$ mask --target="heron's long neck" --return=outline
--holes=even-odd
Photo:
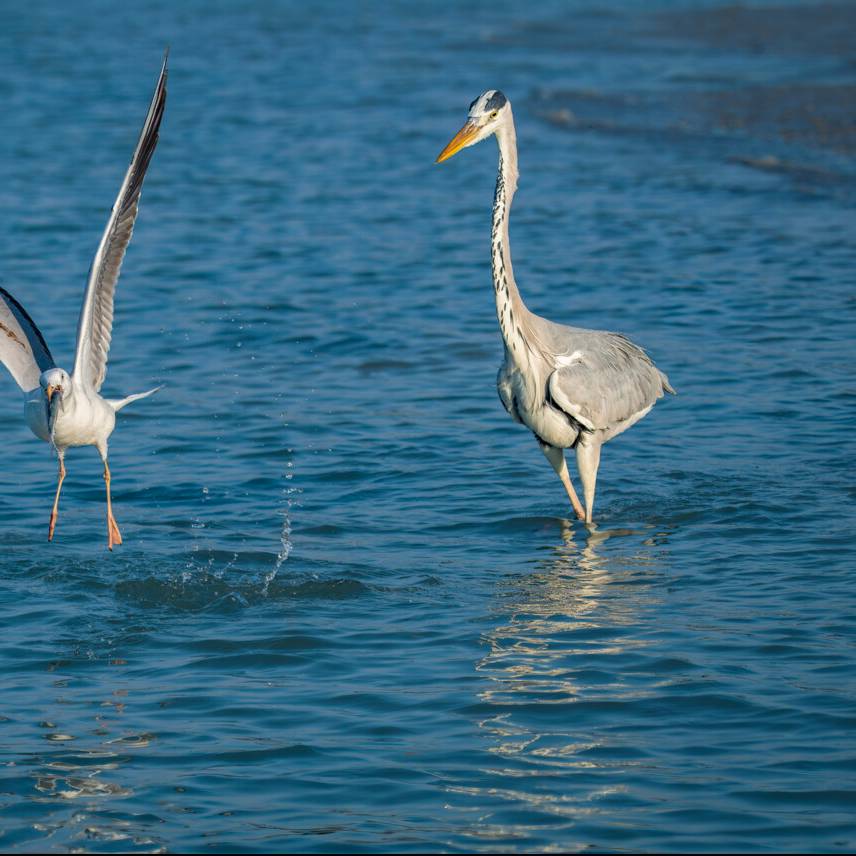
[[[509,214],[518,179],[516,136],[513,119],[509,111],[508,120],[497,133],[500,155],[493,211],[491,244],[492,270],[494,284],[497,316],[508,356],[522,358],[527,346],[523,333],[528,325],[528,312],[517,288],[512,267],[509,238]]]

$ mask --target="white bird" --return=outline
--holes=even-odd
[[[57,366],[40,331],[22,306],[6,290],[0,290],[0,358],[24,393],[25,420],[34,434],[54,447],[59,461],[58,482],[49,525],[48,539],[52,540],[56,523],[61,489],[65,475],[64,456],[70,446],[95,445],[103,462],[106,487],[108,548],[123,541],[112,511],[107,442],[115,427],[116,412],[131,402],[151,395],[161,387],[116,400],[103,398],[99,393],[105,378],[112,330],[114,293],[124,255],[132,234],[143,181],[157,142],[166,99],[167,60],[165,56],[153,98],[133,156],[91,266],[78,325],[75,362],[72,374]]]
[[[509,240],[509,211],[518,180],[516,134],[510,103],[502,92],[489,89],[471,103],[466,123],[438,156],[437,163],[495,134],[500,153],[493,211],[491,258],[497,313],[505,348],[505,359],[496,379],[500,398],[510,416],[530,429],[561,480],[578,517],[591,524],[601,446],[645,416],[664,392],[675,394],[665,374],[659,371],[645,352],[621,334],[564,326],[535,315],[526,308],[513,277]],[[575,449],[585,502],[584,511],[570,479],[564,453],[565,448]]]

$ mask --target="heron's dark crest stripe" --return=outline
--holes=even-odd
[[[488,111],[497,110],[503,107],[507,102],[507,98],[502,92],[497,90],[486,103],[485,108]]]

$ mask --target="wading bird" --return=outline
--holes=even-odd
[[[91,266],[78,324],[75,364],[71,374],[57,366],[41,333],[23,307],[6,291],[0,288],[0,358],[24,393],[25,418],[34,435],[54,446],[59,460],[58,482],[49,524],[48,540],[52,540],[56,523],[61,489],[65,475],[64,458],[68,447],[94,444],[103,460],[106,489],[108,548],[123,541],[112,512],[107,442],[115,426],[116,412],[131,402],[149,396],[160,387],[117,400],[103,398],[99,393],[105,378],[112,330],[114,293],[124,255],[131,236],[137,213],[142,184],[157,142],[166,99],[167,61],[165,57],[152,101],[133,156]]]
[[[497,314],[505,348],[505,357],[496,381],[501,402],[514,420],[528,427],[563,483],[578,518],[591,523],[601,446],[645,416],[664,391],[675,394],[665,374],[659,371],[644,351],[620,334],[565,326],[535,315],[524,305],[513,275],[509,242],[509,214],[518,179],[516,135],[510,102],[501,91],[488,90],[471,103],[467,121],[436,159],[438,164],[461,150],[496,134],[499,148],[499,166],[494,199],[491,240],[491,258]],[[565,448],[574,448],[586,505],[583,509],[570,479],[564,453]]]

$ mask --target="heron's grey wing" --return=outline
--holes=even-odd
[[[138,142],[91,267],[79,321],[74,376],[96,391],[100,389],[106,375],[107,357],[111,340],[115,289],[124,255],[132,234],[144,177],[157,142],[166,99],[167,60],[165,56],[156,88]]]
[[[589,430],[609,429],[620,423],[643,414],[665,391],[673,392],[666,376],[659,371],[644,351],[619,334],[599,333],[571,355],[556,358],[558,366],[548,379],[548,392],[552,402]]]
[[[41,333],[28,314],[12,295],[0,287],[0,360],[6,366],[21,389],[25,392],[35,389],[39,386],[39,379],[42,372],[56,365]]]

